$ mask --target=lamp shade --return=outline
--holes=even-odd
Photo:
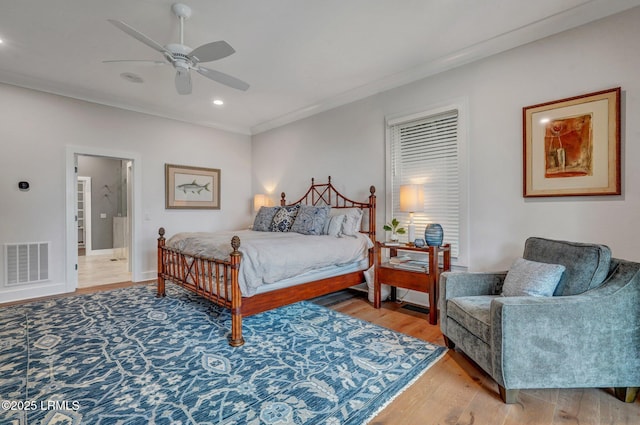
[[[405,185],[401,185],[399,195],[400,207],[400,211],[407,212],[413,212],[422,211],[424,208],[424,190],[422,185],[414,184],[409,184]]]
[[[262,207],[264,206],[268,206],[269,202],[269,198],[264,194],[255,194],[254,197],[253,202],[254,206],[254,210],[257,211]]]

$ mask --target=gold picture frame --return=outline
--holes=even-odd
[[[536,105],[523,107],[523,197],[621,195],[620,100],[621,87],[610,89]]]
[[[169,164],[165,164],[165,209],[220,209],[220,169],[216,169]]]

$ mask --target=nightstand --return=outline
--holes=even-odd
[[[381,308],[381,297],[380,284],[386,284],[398,288],[409,289],[429,294],[429,323],[433,325],[437,324],[438,283],[441,272],[450,270],[450,245],[417,247],[412,245],[403,244],[395,245],[388,245],[383,242],[376,242],[374,250],[375,259],[374,308]],[[406,261],[408,262],[394,261],[398,256],[398,251],[420,252],[428,255],[428,259],[424,262]],[[389,249],[389,261],[383,261],[382,255],[384,249]]]

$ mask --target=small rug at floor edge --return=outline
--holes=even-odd
[[[155,285],[144,285],[88,295],[60,298],[0,309],[0,392],[2,399],[0,423],[25,424],[172,424],[176,425],[197,424],[309,424],[346,425],[365,424],[445,353],[445,348],[366,322],[308,302],[302,302],[246,318],[243,322],[245,346],[234,348],[227,344],[230,316],[207,301],[174,285],[167,285],[167,298],[155,298]]]

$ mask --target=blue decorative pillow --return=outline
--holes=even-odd
[[[552,296],[565,270],[565,266],[561,265],[537,262],[519,258],[513,264],[506,275],[502,290],[502,296]]]
[[[293,224],[301,205],[296,205],[294,206],[287,206],[279,208],[274,216],[269,228],[270,232],[288,232]]]
[[[262,206],[256,215],[252,229],[255,231],[268,231],[275,215],[280,207],[268,207]]]
[[[325,206],[319,206],[301,205],[290,231],[308,235],[321,235],[331,207]]]

